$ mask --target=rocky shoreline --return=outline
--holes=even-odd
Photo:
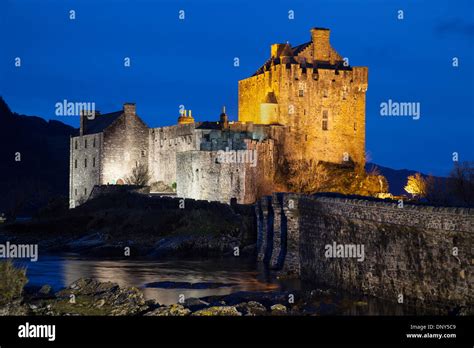
[[[349,303],[348,300],[334,301],[335,293],[330,290],[317,289],[301,291],[238,292],[227,295],[223,295],[184,299],[178,303],[163,306],[152,299],[146,299],[142,290],[135,287],[122,287],[115,283],[109,282],[101,282],[88,278],[81,278],[58,292],[53,292],[50,286],[46,285],[38,289],[27,289],[23,292],[22,297],[0,306],[0,316],[283,316],[310,316],[333,315],[365,315],[370,314],[369,307],[374,305],[363,300],[357,300]],[[418,314],[440,314],[440,312],[423,311]]]
[[[142,291],[134,287],[120,287],[117,283],[107,282],[101,282],[88,278],[81,278],[64,289],[54,293],[50,286],[46,285],[38,289],[25,291],[22,298],[18,298],[0,307],[0,316],[131,316],[244,316],[267,315],[298,315],[303,314],[296,302],[293,306],[288,305],[288,294],[282,292],[274,293],[258,293],[242,292],[224,296],[214,296],[203,298],[188,298],[179,303],[168,305],[161,305],[154,300],[146,300]],[[317,313],[308,311],[306,315],[317,315]]]

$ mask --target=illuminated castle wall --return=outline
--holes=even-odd
[[[223,110],[218,122],[196,122],[189,111],[181,114],[176,125],[158,128],[148,128],[136,113],[135,104],[126,103],[122,111],[102,115],[98,114],[92,119],[82,116],[79,136],[71,138],[70,149],[70,207],[75,207],[87,199],[95,185],[114,184],[123,184],[137,164],[147,164],[151,177],[150,183],[161,182],[169,186],[176,184],[178,196],[189,198],[228,202],[233,198],[242,203],[251,203],[273,186],[279,167],[287,160],[311,160],[337,163],[352,161],[361,165],[365,164],[365,95],[367,88],[367,67],[351,67],[329,44],[329,29],[311,29],[311,42],[294,47],[288,44],[275,44],[271,46],[271,56],[253,76],[239,82],[239,122],[229,122],[227,114]],[[218,160],[220,151],[255,151],[257,159],[256,163],[232,161],[223,163]]]
[[[122,111],[101,115],[98,111],[92,119],[82,114],[79,136],[70,138],[70,207],[74,207],[87,199],[95,185],[108,184],[124,184],[126,178],[137,164],[148,163],[149,130],[145,123],[136,115],[135,104],[125,103]]]
[[[239,121],[260,124],[279,124],[287,126],[292,136],[286,137],[288,141],[286,155],[298,159],[305,158],[337,163],[349,159],[361,164],[365,164],[365,96],[367,88],[368,71],[367,67],[351,67],[331,46],[329,40],[330,30],[315,28],[311,30],[311,41],[295,47],[285,44],[275,44],[271,46],[271,56],[265,63],[252,77],[239,81]]]

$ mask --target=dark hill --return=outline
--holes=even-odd
[[[69,145],[69,137],[76,132],[74,128],[57,121],[47,121],[39,117],[21,115],[12,112],[4,100],[0,96],[0,193],[0,212],[15,215],[30,215],[54,197],[61,196],[68,197]],[[15,161],[17,152],[22,156],[20,161]]]

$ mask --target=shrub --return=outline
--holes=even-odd
[[[5,304],[21,296],[24,287],[28,281],[26,275],[26,268],[16,268],[12,261],[8,260],[0,262],[0,304]]]

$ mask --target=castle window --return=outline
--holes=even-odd
[[[94,136],[93,141],[93,147],[96,147],[96,139]]]
[[[299,97],[303,97],[304,95],[304,91],[305,90],[301,89],[299,91]]]
[[[75,194],[77,197],[77,187],[75,190]]]
[[[93,166],[94,168],[96,164],[96,160],[94,156],[93,158]]]
[[[84,167],[87,168],[87,158],[85,158],[84,161]]]
[[[74,164],[75,162],[74,166],[77,170],[78,163],[76,158],[75,160]]]
[[[323,89],[323,97],[327,98],[328,96],[328,89]]]
[[[327,110],[323,110],[322,125],[322,130],[327,131],[328,129],[328,112]]]
[[[84,147],[87,148],[87,139],[85,139],[84,142]]]
[[[145,157],[146,156],[146,152],[147,151],[143,150],[141,152],[141,157]]]
[[[78,142],[79,141],[75,140],[75,148],[77,151],[78,147]]]
[[[87,195],[87,188],[84,188],[84,195]]]

